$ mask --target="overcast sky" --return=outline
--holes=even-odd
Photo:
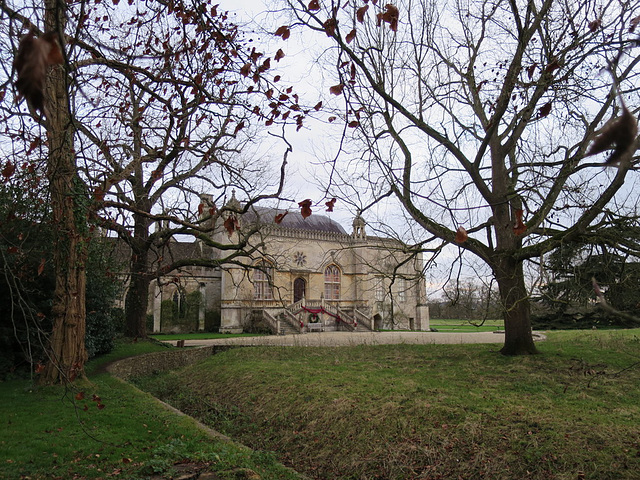
[[[336,101],[336,97],[328,94],[329,87],[335,83],[328,70],[324,71],[315,60],[330,43],[323,44],[323,35],[303,33],[301,29],[295,29],[287,42],[271,35],[280,25],[288,24],[286,17],[278,18],[274,13],[266,13],[268,8],[262,0],[220,0],[220,7],[229,11],[231,20],[238,25],[248,21],[254,30],[252,36],[258,45],[265,45],[265,51],[273,53],[280,47],[285,51],[286,57],[277,63],[272,62],[272,67],[276,67],[286,83],[291,84],[309,106],[321,99],[327,104]],[[326,183],[326,177],[320,165],[336,153],[336,144],[340,129],[325,123],[308,120],[305,124],[306,128],[296,133],[293,128],[287,139],[292,143],[294,150],[289,159],[288,192],[297,200],[309,198],[324,205],[323,197],[324,191],[318,186]],[[427,270],[427,293],[432,298],[438,298],[445,279],[450,278],[453,269],[456,277],[458,266],[459,247],[451,245],[437,258],[437,264]],[[398,205],[380,205],[376,213],[381,219],[393,224],[398,232],[408,232],[409,228]],[[337,202],[334,213],[327,214],[322,206],[314,207],[314,213],[327,215],[342,224],[347,231],[351,232],[354,213],[343,203]],[[465,258],[474,264],[463,266],[462,276],[475,279],[488,276],[486,266],[468,254]],[[364,215],[365,221],[374,222],[374,212]],[[369,234],[375,233],[371,224],[368,230]],[[285,204],[281,206],[291,208],[296,204]],[[269,8],[274,8],[274,2],[269,2]]]

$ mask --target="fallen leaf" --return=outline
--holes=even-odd
[[[358,22],[363,23],[365,14],[367,11],[369,7],[369,5],[364,5],[364,6],[357,9],[356,13],[356,17],[358,21]]]
[[[465,229],[461,226],[459,226],[456,232],[455,237],[455,242],[458,243],[463,243],[467,241],[468,237],[468,235]]]
[[[297,204],[301,207],[301,214],[303,218],[303,219],[309,217],[312,213],[311,207],[312,203],[312,199],[306,199],[302,201]]]
[[[341,83],[342,84],[335,85],[330,87],[330,93],[335,94],[333,95],[338,95],[342,94],[343,90],[345,85]]]
[[[94,199],[98,202],[102,202],[103,201],[105,196],[105,192],[103,188],[101,187],[95,187],[93,194]]]
[[[16,87],[20,95],[25,98],[34,108],[42,113],[45,113],[44,98],[44,89],[47,67],[51,65],[63,63],[63,58],[55,32],[47,32],[39,38],[35,37],[34,32],[30,30],[20,41],[13,65],[17,74]]]
[[[27,155],[33,152],[37,147],[41,145],[41,139],[38,137],[32,141],[26,153]]]
[[[290,36],[290,30],[288,26],[282,26],[278,28],[274,34],[276,36],[280,36],[283,40],[287,40]]]
[[[242,121],[241,122],[237,124],[234,130],[234,135],[236,135],[241,129],[245,127],[245,123],[246,122]]]
[[[527,228],[523,221],[523,210],[521,209],[516,209],[514,213],[515,213],[515,225],[513,229],[515,235],[518,236],[523,235],[526,231]]]
[[[595,138],[592,144],[586,154],[588,156],[603,152],[603,151],[613,149],[613,151],[605,163],[609,165],[619,162],[622,158],[634,144],[637,134],[637,121],[623,103],[620,117],[610,119],[603,127]]]
[[[545,71],[547,73],[552,73],[557,69],[561,67],[560,62],[556,59],[554,59],[546,66]]]
[[[325,203],[325,204],[327,207],[327,212],[333,212],[334,206],[336,202],[336,198],[332,198],[331,200]]]
[[[287,211],[283,213],[281,213],[276,215],[274,221],[277,224],[281,224],[284,218],[289,212]]]
[[[45,260],[46,259],[42,258],[38,267],[37,274],[37,276],[39,276],[43,273],[45,265]]]
[[[546,117],[550,114],[552,107],[552,102],[549,102],[539,108],[538,114],[538,118],[542,118]]]
[[[234,215],[236,214],[232,214],[228,216],[223,225],[226,230],[227,230],[229,237],[237,230],[239,230],[239,223],[237,217]]]
[[[325,32],[327,36],[333,36],[338,23],[336,19],[332,17],[326,20],[323,25]]]
[[[248,76],[250,73],[251,68],[251,64],[249,63],[247,63],[241,67],[240,72],[244,77],[248,77]]]
[[[396,33],[398,26],[399,15],[399,11],[397,7],[391,4],[386,4],[385,7],[386,11],[377,15],[378,20],[377,25],[380,26],[382,21],[390,24],[390,29]]]
[[[10,161],[8,161],[4,168],[2,170],[2,175],[7,179],[11,177],[14,173],[16,169],[15,165]]]

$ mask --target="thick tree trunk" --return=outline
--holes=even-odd
[[[63,66],[56,66],[49,71],[47,80],[46,101],[48,116],[46,121],[49,156],[47,170],[51,198],[52,220],[54,235],[53,255],[56,282],[52,308],[53,331],[50,337],[49,361],[41,378],[45,383],[55,383],[69,381],[84,375],[84,365],[87,359],[85,347],[85,288],[86,284],[85,267],[87,256],[86,198],[77,175],[73,145],[74,135],[70,116],[65,72]],[[58,12],[59,2],[48,0],[46,4],[46,25],[49,30],[62,31],[64,26],[64,12]]]
[[[149,242],[149,220],[144,214],[134,214],[134,234],[131,242],[132,252],[130,263],[130,282],[125,302],[125,335],[134,338],[145,338],[147,334],[146,327],[146,319],[149,296],[150,282],[151,278],[148,272]],[[149,211],[148,201],[141,202],[144,211]],[[133,187],[141,189],[141,181]],[[141,178],[141,172],[139,172],[139,178]]]
[[[498,285],[502,305],[505,325],[505,343],[500,352],[505,355],[523,355],[539,353],[533,340],[530,318],[530,307],[527,289],[524,280],[524,275],[522,262],[516,260],[509,256],[503,256],[498,261],[494,271]]]
[[[148,255],[147,250],[143,250],[138,253],[133,252],[131,262],[131,271],[130,284],[127,293],[125,304],[126,320],[125,335],[134,338],[145,338],[147,334],[146,325],[146,319],[149,295],[150,282],[150,278],[147,272],[147,261]]]

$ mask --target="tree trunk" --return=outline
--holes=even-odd
[[[143,250],[138,253],[133,252],[131,262],[131,271],[130,284],[127,292],[125,304],[126,320],[125,335],[134,338],[145,338],[147,334],[146,327],[146,319],[149,295],[150,279],[147,270],[147,261],[148,255],[147,250]]]
[[[146,317],[149,298],[150,276],[148,272],[149,242],[149,219],[142,214],[134,214],[134,234],[131,242],[132,252],[130,263],[130,282],[125,301],[125,316],[126,320],[125,335],[132,338],[143,338],[147,337],[146,324]],[[146,199],[142,204],[148,210],[148,203]],[[133,189],[142,187],[136,183]]]
[[[53,329],[50,339],[49,359],[41,379],[44,383],[56,383],[73,380],[79,376],[84,376],[84,365],[87,359],[85,347],[86,312],[85,305],[85,288],[86,284],[85,265],[87,254],[86,198],[77,174],[73,145],[74,135],[70,115],[65,71],[62,66],[55,66],[48,73],[46,91],[46,101],[48,116],[46,120],[49,155],[47,169],[51,200],[53,230],[54,234],[53,255],[55,270],[55,289],[51,313]],[[64,11],[58,11],[59,2],[47,0],[46,5],[45,22],[48,30],[64,32]]]
[[[494,268],[494,272],[498,285],[503,311],[505,327],[505,343],[500,352],[505,355],[523,355],[539,353],[533,340],[530,318],[530,306],[527,289],[524,280],[524,275],[522,262],[506,255],[499,258]]]

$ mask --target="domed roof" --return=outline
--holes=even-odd
[[[242,217],[249,223],[255,223],[272,224],[284,228],[329,232],[343,234],[347,234],[344,228],[337,222],[324,215],[314,213],[304,219],[299,211],[293,211],[281,210],[269,207],[253,207]],[[284,217],[279,225],[275,223],[275,216],[283,213],[288,212]]]

